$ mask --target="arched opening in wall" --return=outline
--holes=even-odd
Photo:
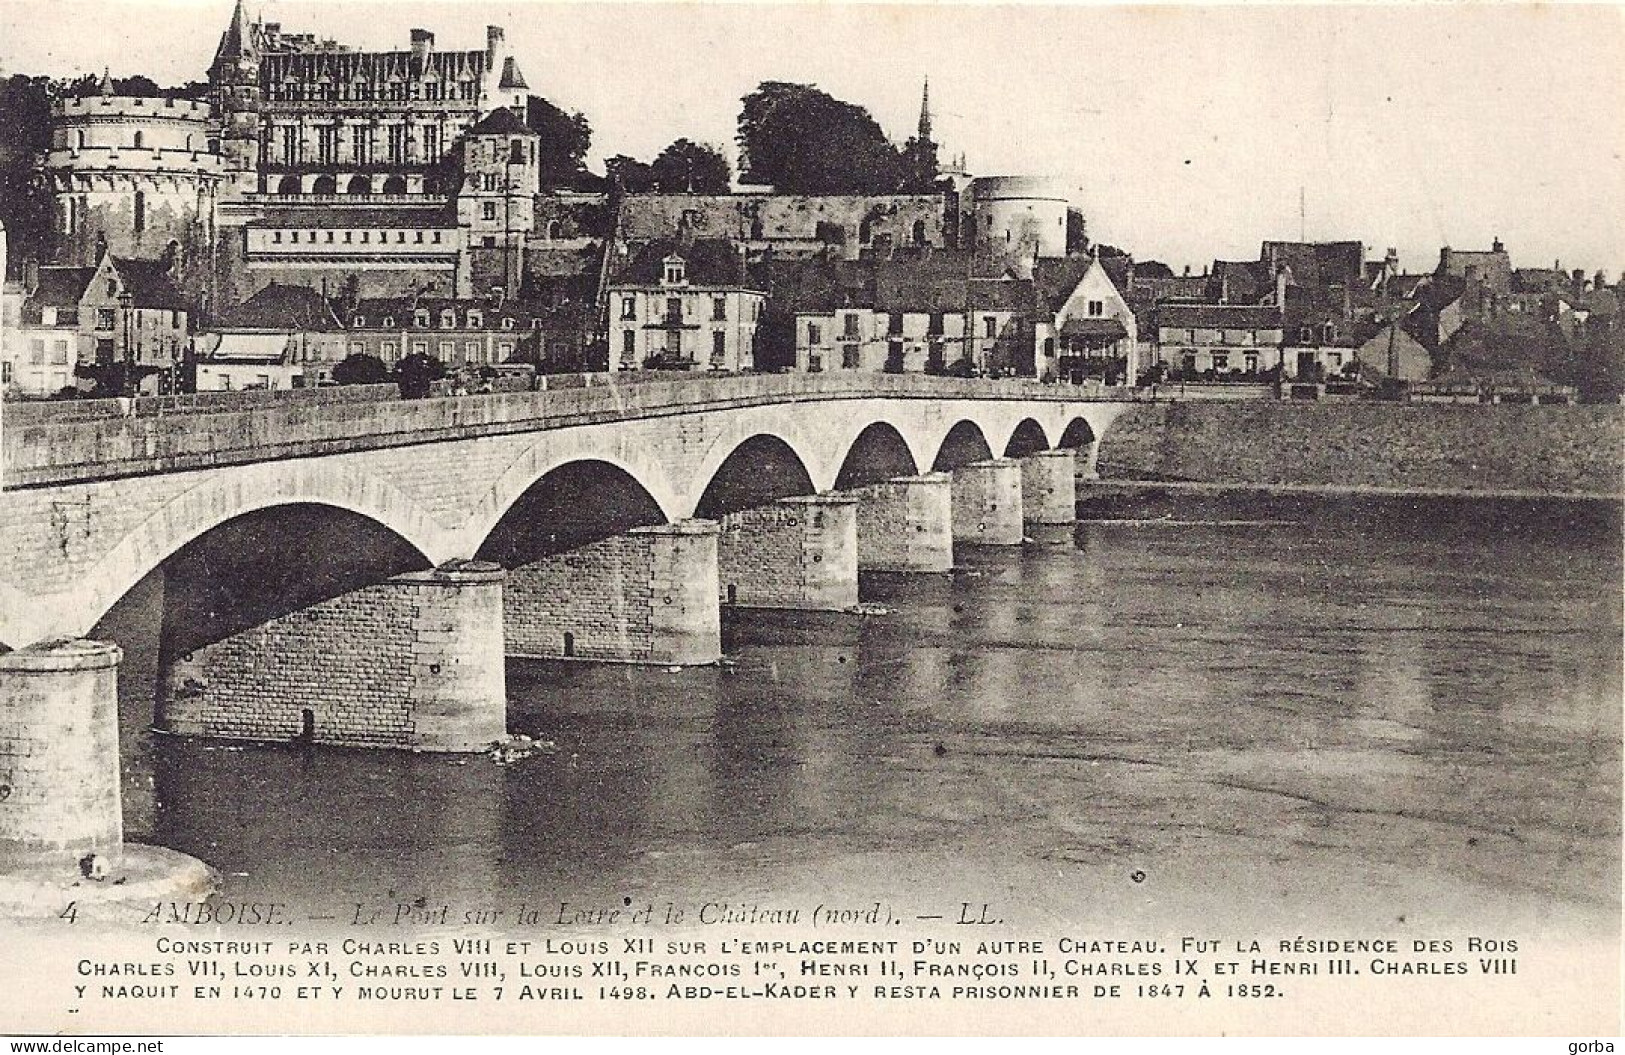
[[[1016,458],[1025,457],[1038,452],[1049,449],[1049,443],[1042,427],[1033,418],[1022,419],[1013,432],[1005,449],[1005,457]]]
[[[775,436],[760,434],[747,439],[736,447],[721,464],[707,485],[696,508],[696,516],[703,519],[714,519],[730,513],[766,505],[785,497],[811,494],[815,491],[810,476],[800,457],[785,441]]]
[[[1056,446],[1060,448],[1069,448],[1073,449],[1086,447],[1096,441],[1097,437],[1088,422],[1083,417],[1078,417],[1069,422]]]
[[[406,180],[403,176],[397,175],[393,175],[386,178],[383,188],[383,193],[395,195],[407,194],[407,185]]]
[[[603,461],[587,460],[560,465],[537,480],[505,512],[480,546],[476,557],[512,568],[628,531],[636,527],[662,523],[665,519],[657,502],[633,476],[621,468]]]
[[[973,462],[987,460],[993,457],[991,449],[981,428],[972,421],[962,420],[954,425],[945,437],[932,464],[933,471],[949,471]]]
[[[301,192],[301,184],[298,176],[283,176],[278,183],[276,193],[280,195],[299,195]]]
[[[144,148],[144,133],[141,131],[135,131],[133,135],[133,148],[139,150]]]
[[[371,178],[363,175],[355,175],[348,181],[346,192],[352,195],[363,195],[371,193]]]
[[[332,195],[336,193],[336,178],[330,175],[320,175],[314,180],[312,186],[312,193],[316,195]]]
[[[291,504],[256,511],[218,525],[177,549],[133,586],[102,617],[86,637],[117,643],[125,653],[119,672],[119,733],[126,838],[203,853],[208,826],[223,823],[219,803],[198,803],[196,787],[219,788],[220,774],[198,786],[189,781],[195,764],[223,763],[240,755],[208,753],[199,745],[153,735],[152,726],[164,722],[159,702],[166,671],[175,660],[256,627],[403,572],[427,568],[428,560],[400,535],[359,514],[325,505]],[[307,658],[264,654],[265,664],[304,662]],[[293,720],[286,731],[292,740],[303,724]],[[302,708],[300,701],[288,700],[287,706]],[[266,824],[282,823],[266,814]]]
[[[835,483],[835,489],[844,490],[857,488],[898,477],[916,475],[918,468],[904,438],[892,425],[884,422],[877,422],[868,426],[858,435],[843,461]]]
[[[555,218],[547,224],[546,232],[548,240],[557,240],[562,237],[563,229],[561,222]]]
[[[145,231],[147,217],[145,192],[138,190],[133,193],[133,229],[137,234]]]

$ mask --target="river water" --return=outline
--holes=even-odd
[[[124,733],[129,836],[193,853],[225,874],[224,898],[289,901],[301,916],[348,917],[357,902],[412,900],[517,906],[645,899],[866,904],[890,898],[953,915],[966,903],[1023,924],[1300,924],[1305,919],[1600,935],[1618,932],[1621,783],[1621,537],[1618,505],[1357,498],[1155,496],[1085,501],[1077,530],[1021,549],[966,549],[953,576],[866,578],[863,597],[885,611],[863,616],[754,612],[725,620],[727,666],[683,671],[513,660],[508,668],[509,728],[553,743],[544,756],[504,767],[486,759],[196,741],[151,734],[140,685],[151,655],[130,649]]]

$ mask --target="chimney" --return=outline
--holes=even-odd
[[[487,47],[486,51],[488,68],[494,66],[495,58],[503,46],[505,38],[505,32],[502,26],[487,25]]]
[[[434,36],[432,32],[419,28],[414,28],[410,31],[411,47],[411,52],[414,68],[420,72],[427,67],[430,54],[433,48]]]
[[[1491,251],[1495,253],[1500,253],[1504,251],[1504,246],[1500,239],[1497,237],[1493,239],[1492,244]]]
[[[1287,288],[1290,283],[1291,275],[1290,268],[1285,265],[1281,265],[1276,268],[1275,279],[1275,296],[1279,312],[1284,316],[1287,304]]]
[[[1385,266],[1396,276],[1399,272],[1399,259],[1396,247],[1388,247],[1386,251],[1385,261]]]

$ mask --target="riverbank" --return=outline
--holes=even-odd
[[[1583,406],[1440,405],[1264,402],[1233,403],[1177,402],[1130,406],[1101,439],[1098,462],[1102,478],[1125,485],[1236,487],[1278,492],[1415,495],[1458,497],[1619,499],[1625,496],[1625,408],[1611,405]]]

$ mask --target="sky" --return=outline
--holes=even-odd
[[[1482,250],[1499,236],[1518,265],[1625,271],[1625,5],[1067,5],[755,3],[551,3],[532,0],[258,0],[265,19],[368,49],[404,49],[411,27],[433,30],[441,49],[483,47],[485,23],[503,24],[533,91],[587,116],[595,132],[590,165],[618,152],[648,159],[678,136],[713,143],[731,153],[740,98],[765,79],[809,82],[868,109],[898,144],[915,130],[922,80],[929,76],[936,137],[946,155],[964,153],[972,174],[1050,174],[1070,187],[1095,239],[1198,272],[1213,259],[1255,259],[1264,239],[1361,240],[1373,260],[1393,245],[1407,271],[1431,271],[1441,246]],[[0,70],[63,76],[110,67],[115,75],[145,74],[164,84],[202,78],[231,12],[231,0],[0,0]]]

